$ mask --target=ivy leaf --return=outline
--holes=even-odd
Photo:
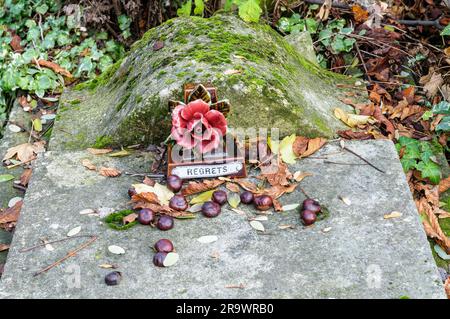
[[[420,162],[416,165],[416,169],[420,171],[421,173],[422,178],[428,178],[432,184],[437,184],[440,182],[441,176],[440,166],[430,160],[426,161],[422,161]]]
[[[440,35],[442,36],[446,36],[450,35],[450,25],[448,25],[441,31]]]
[[[439,103],[434,105],[432,109],[432,112],[435,114],[439,114],[450,115],[450,103],[446,101],[442,101]]]
[[[192,0],[189,0],[177,10],[177,15],[181,17],[185,16],[189,16],[191,15],[192,5]]]
[[[45,3],[35,8],[36,12],[42,15],[43,15],[47,12],[49,8],[48,9],[47,3],[46,5]]]
[[[247,0],[245,1],[239,5],[239,16],[246,22],[259,22],[260,14],[261,16],[262,10],[259,4],[259,0]]]
[[[445,116],[440,122],[437,126],[436,129],[438,131],[442,131],[449,132],[450,130],[450,116]]]

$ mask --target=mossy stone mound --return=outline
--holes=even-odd
[[[65,91],[61,99],[59,115],[56,122],[50,147],[54,149],[77,149],[89,146],[128,145],[139,143],[156,143],[165,140],[169,133],[171,123],[167,105],[169,99],[182,99],[182,84],[193,82],[200,83],[210,82],[217,87],[219,98],[227,98],[231,102],[232,110],[228,117],[229,126],[242,128],[255,127],[279,128],[282,135],[295,133],[310,136],[334,137],[336,130],[346,128],[333,115],[333,108],[338,107],[349,110],[341,101],[344,88],[352,87],[354,80],[322,69],[299,54],[297,50],[268,25],[246,23],[233,15],[217,15],[208,19],[193,17],[173,19],[156,28],[149,30],[140,41],[136,42],[128,54],[96,79]]]

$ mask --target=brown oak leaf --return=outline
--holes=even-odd
[[[99,174],[106,177],[117,177],[121,175],[121,173],[118,169],[109,167],[101,167],[99,170]]]
[[[197,182],[193,181],[189,182],[187,186],[182,190],[182,195],[187,196],[203,192],[209,190],[213,189],[225,183],[225,180],[216,179],[210,180],[206,180],[206,179],[201,182]]]

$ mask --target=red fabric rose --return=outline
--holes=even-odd
[[[223,114],[216,110],[210,110],[209,104],[199,99],[185,105],[183,104],[177,106],[172,113],[172,128],[171,135],[174,140],[181,146],[188,149],[196,148],[202,153],[209,152],[219,146],[221,139],[225,134],[227,130],[227,123]]]

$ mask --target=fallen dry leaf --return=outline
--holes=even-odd
[[[118,267],[117,265],[111,264],[103,264],[99,265],[100,268],[107,269],[117,269]]]
[[[203,192],[209,190],[213,189],[225,183],[225,180],[216,179],[210,180],[206,180],[206,179],[201,182],[196,182],[192,181],[188,183],[188,184],[184,189],[183,187],[182,194],[185,196],[187,196]]]
[[[41,145],[43,145],[41,143],[37,144],[37,143],[32,144],[30,143],[25,143],[13,147],[8,149],[3,159],[3,161],[17,157],[17,159],[23,163],[29,162],[30,161],[36,158],[36,154],[42,151]]]
[[[123,217],[122,221],[124,225],[128,224],[137,220],[138,216],[138,214],[134,213],[132,213],[128,215],[124,217]]]
[[[32,169],[25,169],[21,175],[20,178],[20,184],[23,186],[27,187],[31,178],[32,174]]]
[[[419,213],[424,215],[428,218],[423,218],[422,221],[426,233],[428,237],[433,238],[444,250],[448,254],[450,254],[450,238],[447,237],[441,228],[437,217],[434,213],[434,209],[429,203],[426,198],[423,197],[415,201]]]
[[[155,204],[160,205],[160,202],[157,195],[155,193],[151,192],[143,192],[132,196],[132,200],[133,202],[137,202],[141,200],[143,200],[147,202]]]
[[[20,214],[20,211],[22,207],[23,201],[18,201],[15,205],[0,212],[0,224],[5,224],[13,222],[17,222],[18,219]]]
[[[92,154],[95,155],[100,155],[107,154],[113,151],[114,150],[109,148],[105,149],[88,148],[87,147],[87,151]]]
[[[289,171],[288,167],[285,163],[280,161],[278,165],[262,166],[260,167],[261,171],[261,176],[265,177],[269,183],[269,184],[273,186],[278,185],[286,186],[289,185],[289,181],[292,177],[292,173]]]
[[[386,219],[398,218],[402,216],[403,214],[397,211],[393,211],[393,212],[384,215],[383,218]]]
[[[269,188],[256,191],[254,194],[261,195],[267,195],[272,197],[272,199],[277,199],[286,193],[290,193],[294,191],[298,184],[291,184],[287,186],[277,185],[276,185]]]
[[[294,225],[286,224],[282,224],[284,225],[279,225],[278,228],[282,230],[289,229],[295,229],[295,226]]]
[[[273,206],[275,210],[275,211],[279,212],[283,211],[283,207],[280,202],[276,199],[273,199]]]
[[[97,168],[91,161],[87,159],[83,159],[82,161],[82,165],[85,167],[90,170],[94,170],[94,172]]]
[[[327,141],[326,139],[322,138],[318,138],[308,139],[306,149],[304,146],[306,142],[304,137],[297,136],[296,139],[294,143],[293,150],[296,156],[299,157],[306,157],[311,155],[320,149]]]
[[[433,98],[438,92],[439,88],[444,82],[444,81],[441,74],[437,72],[434,72],[432,68],[430,68],[429,74],[420,78],[419,83],[423,85],[423,88],[428,98]]]
[[[225,288],[233,288],[244,289],[245,287],[245,285],[241,283],[239,285],[235,285],[231,284],[230,285],[226,285]]]
[[[105,167],[101,167],[99,170],[99,174],[106,177],[117,177],[121,175],[121,172],[115,168]]]
[[[438,192],[441,193],[445,192],[446,191],[450,188],[450,176],[449,176],[446,178],[441,180],[439,184]]]
[[[312,176],[313,174],[308,172],[296,171],[293,175],[293,179],[298,182],[300,182],[305,178],[309,176]]]
[[[71,73],[57,64],[53,62],[48,61],[41,59],[38,60],[34,59],[33,59],[35,64],[39,65],[41,67],[45,67],[51,69],[56,73],[58,73],[69,78],[72,78],[73,76]]]
[[[364,10],[360,5],[353,5],[351,8],[354,15],[354,17],[355,21],[360,23],[364,22],[368,19],[369,15],[368,11]]]
[[[226,184],[226,188],[232,192],[239,193],[240,191],[240,189],[238,185],[231,182],[227,182]]]
[[[9,249],[10,245],[6,244],[0,244],[0,252],[5,251]]]

